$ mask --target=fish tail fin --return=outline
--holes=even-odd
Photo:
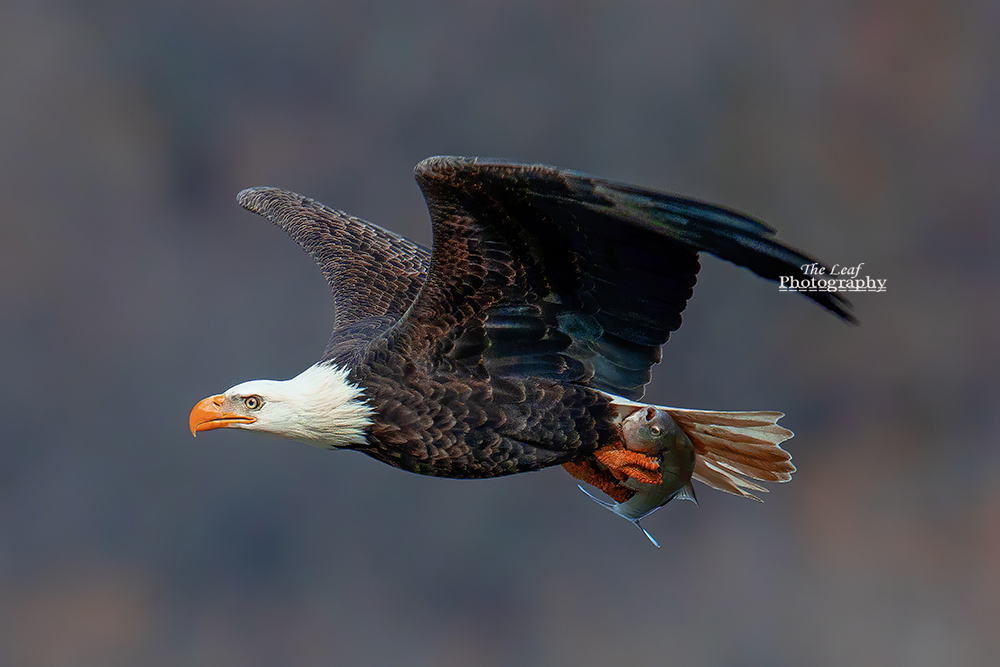
[[[791,461],[791,455],[779,445],[793,436],[793,432],[776,424],[784,413],[771,411],[735,412],[692,410],[663,407],[692,441],[697,456],[692,477],[713,488],[736,495],[760,501],[751,491],[768,492],[765,488],[751,480],[780,483],[789,481],[795,468]]]

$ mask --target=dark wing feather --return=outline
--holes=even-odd
[[[800,273],[800,265],[817,261],[777,240],[771,228],[740,213],[688,199],[642,189],[550,167],[466,158],[439,157],[423,161],[414,172],[429,206],[434,232],[433,255],[426,282],[412,309],[395,329],[396,344],[407,348],[411,358],[425,358],[429,364],[499,376],[521,374],[579,383],[631,398],[640,398],[662,345],[681,324],[681,313],[692,293],[698,269],[697,252],[706,251],[747,268],[768,279]],[[843,318],[850,320],[849,304],[838,295],[823,292],[808,295]]]
[[[237,201],[245,208],[263,216],[282,229],[306,251],[320,267],[333,293],[336,311],[336,327],[341,328],[367,320],[396,319],[412,304],[423,282],[430,260],[430,251],[401,236],[378,226],[289,191],[267,187],[257,187],[241,191]]]

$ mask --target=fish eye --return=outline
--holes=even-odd
[[[261,408],[263,404],[263,400],[261,397],[254,395],[248,396],[243,399],[244,404],[248,410],[257,410]]]
[[[661,435],[662,431],[662,429],[658,426],[654,425],[650,427],[650,431],[653,436],[657,436]]]

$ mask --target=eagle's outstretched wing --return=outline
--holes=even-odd
[[[632,399],[640,398],[662,345],[681,324],[681,313],[692,293],[699,267],[697,253],[703,251],[748,268],[768,280],[801,273],[800,266],[818,261],[778,240],[773,229],[746,215],[717,206],[545,166],[471,158],[437,157],[420,162],[414,173],[430,209],[434,238],[428,276],[412,307],[394,328],[395,344],[405,346],[407,356],[488,373],[490,377],[534,376],[578,383]],[[836,293],[818,292],[807,295],[845,320],[853,321],[849,303]]]
[[[413,302],[423,282],[430,259],[429,250],[395,233],[295,193],[272,187],[254,187],[240,192],[237,199],[243,207],[268,219],[283,230],[315,260],[325,276],[334,296],[337,326],[349,325],[369,318],[401,315]]]

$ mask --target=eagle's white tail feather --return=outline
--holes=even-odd
[[[760,502],[760,498],[748,491],[767,493],[768,489],[749,481],[738,474],[726,470],[700,457],[697,457],[692,477],[712,488]]]
[[[663,407],[692,440],[697,456],[693,477],[718,490],[760,501],[751,491],[768,492],[765,488],[751,481],[788,482],[795,470],[790,454],[779,445],[793,436],[791,431],[777,424],[783,413],[770,411],[734,412],[691,410]]]

